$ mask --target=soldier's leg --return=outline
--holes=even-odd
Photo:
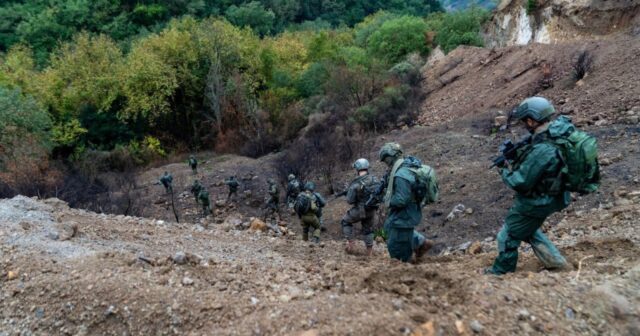
[[[344,239],[347,241],[346,249],[348,252],[352,252],[354,248],[353,243],[353,224],[360,220],[359,219],[358,208],[351,208],[343,217],[341,221],[341,225]]]
[[[313,229],[313,232],[314,242],[319,244],[321,231],[320,222],[317,216],[312,214],[310,224]]]
[[[387,228],[388,235],[388,239],[387,244],[388,251],[391,257],[405,262],[409,261],[413,253],[412,245],[412,241],[414,236],[414,229],[409,229]]]
[[[308,241],[309,237],[309,228],[310,226],[306,217],[307,216],[303,216],[301,219],[301,224],[303,228],[303,230],[302,237],[303,241]]]
[[[534,253],[547,269],[553,269],[562,268],[566,266],[567,262],[555,245],[554,245],[542,231],[541,229],[537,229],[528,242],[531,244]]]
[[[488,271],[491,273],[500,275],[510,272],[515,272],[518,258],[518,251],[521,241],[513,238],[509,235],[506,223],[499,232],[496,237],[498,248],[498,255],[495,260],[493,266]]]
[[[367,211],[365,217],[361,221],[362,228],[363,240],[367,249],[367,250],[371,250],[373,246],[374,239],[373,224],[375,216],[375,211]]]
[[[528,241],[544,222],[544,217],[533,217],[527,214],[516,206],[513,206],[509,211],[505,220],[505,224],[497,236],[498,248],[499,253],[490,272],[496,274],[502,274],[510,272],[515,272],[518,258],[518,249],[522,241]]]

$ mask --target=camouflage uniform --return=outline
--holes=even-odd
[[[353,223],[361,222],[365,245],[369,248],[373,246],[373,226],[376,209],[365,207],[368,197],[365,188],[377,182],[374,176],[367,174],[356,178],[350,185],[347,191],[346,199],[348,204],[352,206],[344,216],[341,221],[342,231],[346,240],[350,242],[353,238]]]
[[[327,204],[326,200],[322,197],[320,193],[316,192],[313,192],[314,196],[316,197],[318,208],[316,215],[318,218],[320,225],[321,232],[322,231],[326,231],[326,229],[324,225],[323,216],[323,209],[326,205]]]
[[[276,221],[276,214],[278,219],[280,218],[279,199],[279,189],[277,185],[273,179],[268,179],[268,199],[266,203],[266,207],[265,222],[269,217],[271,221]]]
[[[195,180],[191,187],[190,192],[193,194],[196,201],[198,204],[198,196],[203,187],[200,183],[199,180]]]
[[[426,240],[424,236],[415,231],[415,227],[420,224],[422,217],[422,209],[413,192],[413,187],[416,183],[416,178],[410,167],[417,164],[422,164],[412,157],[403,158],[400,145],[393,143],[386,143],[381,149],[379,155],[380,160],[386,163],[390,167],[388,182],[386,189],[385,204],[387,211],[387,216],[384,224],[384,228],[387,235],[387,248],[391,257],[405,262],[409,261],[415,252],[417,258],[425,253],[432,246],[432,242]]]
[[[165,187],[165,189],[166,193],[170,193],[172,190],[172,183],[173,179],[172,175],[165,171],[163,176],[160,179],[161,184]]]
[[[213,212],[210,206],[210,200],[208,191],[206,189],[202,188],[198,195],[198,199],[201,203],[203,208],[203,214],[205,217]]]
[[[197,168],[198,162],[194,155],[191,155],[189,159],[189,166],[191,167],[193,175],[197,174]]]
[[[298,179],[296,179],[295,175],[291,174],[288,177],[287,192],[286,197],[287,195],[287,205],[289,209],[292,209],[294,205],[296,199],[300,192],[302,187]]]
[[[235,176],[231,176],[228,180],[225,180],[225,184],[228,186],[229,190],[227,201],[229,201],[230,200],[232,196],[236,196],[239,186],[240,185]]]
[[[566,261],[559,251],[545,235],[540,228],[548,216],[567,207],[570,202],[570,193],[557,187],[559,184],[560,172],[564,165],[559,149],[551,141],[550,125],[554,129],[561,129],[565,127],[560,120],[549,123],[549,118],[556,112],[549,101],[541,97],[533,97],[525,100],[521,103],[515,113],[517,119],[525,121],[526,126],[533,133],[530,144],[519,149],[510,169],[501,166],[500,173],[503,181],[507,186],[516,191],[515,201],[508,213],[503,226],[497,236],[498,249],[499,253],[492,267],[485,271],[495,274],[503,274],[516,271],[518,256],[518,249],[522,241],[528,242],[536,255],[546,268],[560,268],[566,265]],[[532,120],[536,123],[529,124]]]
[[[312,227],[313,229],[313,236],[315,243],[319,242],[321,230],[320,229],[320,223],[317,215],[318,207],[318,200],[313,192],[308,190],[305,190],[298,195],[298,198],[305,197],[309,199],[314,206],[310,207],[308,212],[304,214],[300,214],[301,224],[303,228],[303,235],[302,237],[304,241],[309,241],[309,233]]]

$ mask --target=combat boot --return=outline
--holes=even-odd
[[[415,251],[416,260],[418,260],[423,256],[433,247],[434,243],[433,241],[429,240],[425,240],[423,244]]]
[[[352,240],[347,240],[345,247],[345,251],[349,254],[351,254],[355,252],[355,248],[354,244]]]
[[[371,246],[367,246],[366,249],[366,256],[369,257],[373,256],[373,247]]]

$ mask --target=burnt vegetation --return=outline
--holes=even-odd
[[[572,66],[572,70],[574,81],[578,81],[584,78],[592,69],[594,61],[593,55],[588,51],[585,50],[580,52],[576,58]]]

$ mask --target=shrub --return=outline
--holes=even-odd
[[[480,33],[483,23],[490,17],[488,11],[480,8],[472,8],[467,10],[451,12],[444,14],[435,14],[430,16],[426,19],[426,23],[429,30],[436,32],[435,42],[440,46],[446,54],[460,45],[484,46],[484,42]]]

